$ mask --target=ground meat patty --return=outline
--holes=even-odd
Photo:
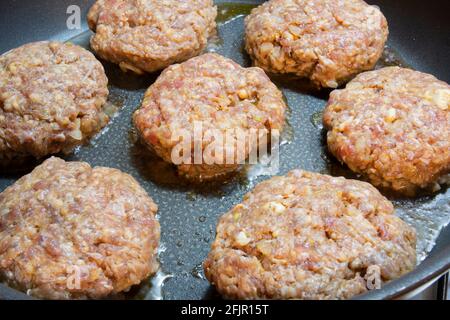
[[[31,156],[38,158],[51,154],[70,151],[73,147],[81,144],[100,130],[108,121],[108,116],[102,111],[108,95],[107,80],[103,67],[90,52],[80,47],[70,44],[64,44],[56,42],[37,42],[28,44],[12,50],[0,56],[0,164],[7,165],[19,158],[24,158]]]
[[[260,129],[258,137],[271,134],[274,129],[280,131],[284,128],[286,106],[281,93],[260,68],[243,68],[231,60],[216,54],[209,53],[189,60],[181,64],[174,65],[166,69],[146,93],[142,106],[134,115],[134,123],[143,141],[167,162],[173,162],[172,153],[174,148],[187,141],[179,137],[179,133],[185,131],[202,150],[201,164],[189,156],[190,163],[178,165],[178,171],[188,177],[206,179],[235,170],[240,166],[235,162],[222,164],[209,161],[206,156],[206,149],[213,139],[208,139],[206,133],[217,130],[225,136],[228,129],[236,130],[248,136],[251,129]],[[232,149],[237,156],[235,140],[237,136],[232,134],[230,139],[220,146],[225,159],[226,149]],[[194,126],[196,122],[202,124],[202,133],[203,141],[198,141],[194,134]],[[246,136],[247,143],[244,158],[253,150],[258,147],[258,143],[251,144]]]
[[[155,218],[157,207],[152,200],[132,177],[115,169],[97,167],[92,169],[86,162],[66,162],[57,158],[50,158],[32,172],[19,180],[0,194],[0,278],[9,284],[37,297],[55,299],[99,298],[125,290],[151,275],[158,269],[156,257],[160,234],[159,224]]]
[[[251,192],[245,196],[244,200],[221,218],[217,228],[217,237],[204,264],[205,274],[224,297],[242,299],[345,299],[368,291],[364,275],[370,267],[380,270],[382,283],[394,279],[413,269],[416,261],[415,245],[416,241],[415,231],[395,215],[393,205],[368,183],[295,170],[286,176],[273,178],[260,184]]]
[[[341,161],[347,164],[352,170],[365,176],[376,186],[387,188],[406,194],[412,195],[419,189],[431,186],[442,177],[450,172],[450,86],[430,75],[397,67],[390,67],[371,72],[363,73],[347,85],[346,89],[333,91],[324,114],[324,123],[328,130],[328,146],[330,151]]]
[[[246,19],[246,49],[256,64],[266,70],[275,73],[288,73],[308,78],[318,86],[335,88],[359,72],[372,69],[382,54],[388,35],[387,21],[378,8],[368,5],[362,0],[270,0],[254,10]]]
[[[122,69],[131,70],[137,73],[150,72],[162,69],[176,62],[181,62],[197,55],[206,47],[208,37],[215,33],[217,10],[212,0],[118,0],[98,0],[90,10],[88,14],[88,22],[90,27],[95,33],[91,40],[91,47],[103,58],[119,65]]]

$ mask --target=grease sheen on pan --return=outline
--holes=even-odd
[[[216,32],[216,26],[215,19],[218,11],[211,0],[98,0],[89,11],[88,16],[89,26],[95,33],[91,39],[91,46],[98,55],[104,59],[117,64],[124,70],[131,70],[137,73],[157,71],[177,62],[181,62],[197,55],[206,47],[208,38]]]
[[[369,5],[361,0],[269,0],[254,10],[245,20],[246,30],[245,42],[247,51],[256,65],[272,73],[287,73],[310,79],[316,86],[335,88],[358,73],[373,68],[383,52],[388,35],[388,27],[386,19],[377,7]]]
[[[375,71],[363,73],[348,84],[345,89],[332,91],[324,116],[324,125],[328,129],[327,140],[329,150],[341,161],[348,165],[350,169],[365,176],[373,184],[379,187],[388,188],[407,195],[413,195],[423,188],[439,189],[438,183],[447,183],[450,170],[450,86],[431,75],[399,67],[389,67]]]
[[[103,108],[108,96],[108,81],[103,67],[90,52],[76,45],[45,41],[27,44],[12,50],[0,56],[0,165],[16,164],[19,160],[29,157],[41,158],[47,155],[62,152],[70,152],[74,147],[82,144],[106,125],[109,119]]]
[[[160,228],[155,216],[158,208],[153,201],[131,176],[115,169],[100,167],[91,168],[86,162],[69,162],[56,158],[50,158],[0,194],[0,279],[10,285],[38,298],[57,299],[71,299],[102,298],[128,289],[155,273],[159,266],[156,258],[160,235]]]
[[[414,230],[394,214],[393,205],[368,183],[298,170],[293,170],[285,176],[275,177],[261,183],[245,196],[242,202],[221,217],[217,227],[217,235],[204,265],[206,277],[224,297],[235,299],[347,299],[367,291],[368,286],[364,276],[369,271],[372,276],[379,272],[381,283],[388,282],[412,270],[416,263],[416,236]]]

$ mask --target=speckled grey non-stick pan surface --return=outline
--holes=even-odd
[[[95,166],[105,166],[117,168],[134,176],[159,205],[159,218],[162,229],[162,248],[160,256],[162,270],[154,280],[149,280],[122,298],[207,299],[218,297],[214,290],[204,278],[201,268],[215,234],[215,226],[218,218],[235,204],[258,182],[268,178],[264,176],[241,174],[227,184],[195,186],[184,183],[177,178],[172,167],[150,156],[136,145],[131,123],[132,112],[139,106],[144,93],[156,78],[157,74],[141,77],[123,73],[115,66],[104,63],[110,82],[110,102],[120,108],[118,113],[104,131],[91,143],[64,159],[86,161]],[[442,80],[450,82],[450,24],[448,18],[450,7],[448,0],[436,1],[409,0],[399,1],[367,1],[379,5],[388,19],[391,32],[387,51],[380,66],[388,64],[403,64],[418,70],[433,74]],[[450,227],[441,229],[449,220],[450,191],[444,190],[438,194],[414,200],[393,199],[399,214],[418,229],[419,244],[418,249],[420,259],[427,257],[412,273],[387,285],[381,290],[369,293],[362,298],[394,298],[414,289],[450,268]],[[281,166],[279,174],[298,168],[335,175],[354,176],[327,154],[319,119],[329,92],[309,92],[304,83],[286,78],[275,77],[274,81],[284,92],[291,110],[289,117],[292,133],[288,144],[281,147]],[[88,9],[94,1],[88,0],[3,0],[0,4],[0,53],[25,43],[38,40],[53,39],[72,42],[87,47],[90,34],[84,20],[81,30],[68,30],[66,24],[68,5],[80,5],[83,20]],[[219,37],[210,45],[209,50],[216,51],[248,67],[251,63],[243,50],[243,15],[261,1],[215,1],[219,6]],[[0,175],[0,192],[22,175],[33,169],[29,168],[22,172],[5,172]],[[0,285],[0,298],[13,299],[23,297],[20,293]]]

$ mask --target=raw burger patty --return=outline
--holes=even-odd
[[[380,270],[380,282],[386,282],[399,277],[413,269],[416,262],[415,244],[416,240],[415,231],[394,214],[393,205],[368,183],[295,170],[285,176],[272,178],[260,184],[245,196],[244,200],[221,218],[218,225],[216,239],[204,264],[205,275],[224,297],[236,299],[345,299],[368,291],[364,277],[368,270]]]
[[[341,161],[347,164],[353,171],[362,174],[378,187],[389,188],[408,195],[414,195],[418,189],[429,187],[438,188],[437,182],[444,182],[450,170],[450,86],[431,75],[397,67],[390,67],[362,74],[348,84],[344,90],[337,90],[332,93],[324,114],[324,123],[328,130],[328,146],[330,151]]]
[[[137,73],[157,71],[177,62],[181,62],[197,55],[206,47],[208,38],[216,32],[216,26],[215,19],[218,11],[211,0],[114,0],[98,0],[88,12],[88,22],[90,27],[95,33],[91,40],[91,45],[100,57],[117,64],[124,70],[131,70]]]
[[[203,134],[217,130],[225,135],[227,129],[239,130],[245,135],[245,139],[249,142],[250,129],[262,129],[257,133],[260,138],[276,129],[280,132],[284,128],[286,106],[281,93],[260,68],[243,68],[231,60],[216,54],[205,54],[180,64],[168,67],[146,93],[141,107],[134,115],[134,123],[144,143],[167,162],[173,162],[172,153],[175,147],[187,141],[179,137],[179,133],[185,131],[194,142],[194,123],[201,123]],[[205,150],[211,140],[205,136],[200,148],[204,157],[201,164],[194,164],[196,159],[191,159],[190,164],[180,164],[177,169],[182,175],[195,178],[210,178],[239,169],[238,162],[234,160],[227,164],[224,158],[222,163],[208,161]],[[231,139],[220,147],[225,158],[226,148],[235,149],[234,139],[236,135],[231,135]],[[253,150],[258,147],[258,141],[253,144],[247,143],[244,159]]]
[[[80,47],[70,44],[64,44],[56,42],[37,42],[28,44],[12,50],[0,56],[0,165],[14,164],[16,160],[31,157],[39,158],[60,152],[69,152],[76,146],[81,144],[91,137],[107,124],[109,118],[102,109],[108,97],[107,80],[103,67],[90,52]]]
[[[36,297],[52,299],[71,299],[100,298],[126,290],[156,272],[158,265],[156,258],[160,235],[159,222],[154,218],[158,207],[132,177],[115,169],[98,167],[94,168],[83,162],[66,162],[57,158],[50,158],[32,172],[18,180],[15,184],[0,194],[0,278],[8,284]]]
[[[358,73],[367,70],[372,69],[382,54],[388,35],[387,21],[379,9],[374,6],[370,6],[361,0],[270,0],[254,10],[245,20],[246,28],[246,49],[257,66],[274,73],[287,73],[310,79],[313,83],[320,87],[330,87],[335,88]]]

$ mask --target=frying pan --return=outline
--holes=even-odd
[[[159,215],[162,231],[160,259],[162,270],[157,277],[146,282],[121,298],[207,299],[219,297],[205,279],[201,269],[201,264],[208,252],[215,235],[215,226],[218,218],[240,200],[257,183],[269,177],[261,175],[240,174],[226,183],[193,186],[177,178],[172,167],[143,151],[134,141],[130,115],[139,105],[146,88],[155,80],[158,74],[139,76],[124,74],[115,66],[104,62],[110,84],[110,102],[117,105],[120,109],[107,128],[90,144],[79,149],[73,155],[61,156],[68,160],[84,160],[95,166],[106,166],[120,169],[134,176],[159,205]],[[404,64],[417,70],[430,73],[442,80],[450,83],[450,27],[448,17],[450,3],[446,0],[405,0],[401,1],[380,0],[367,2],[380,6],[388,20],[390,29],[389,47],[395,52],[394,59],[386,60],[386,64]],[[0,4],[0,54],[27,42],[48,39],[73,42],[88,47],[89,33],[85,20],[86,13],[95,0],[3,0]],[[274,82],[283,90],[290,108],[289,121],[292,128],[289,143],[281,147],[281,175],[294,168],[353,177],[352,174],[327,154],[324,142],[324,133],[317,121],[319,113],[324,107],[329,91],[309,92],[299,82],[273,78]],[[441,230],[436,242],[427,243],[426,257],[413,272],[385,285],[382,289],[370,292],[355,299],[387,299],[408,297],[430,284],[450,268],[450,226]],[[230,3],[245,3],[231,10],[220,12],[218,39],[209,47],[247,67],[251,63],[242,48],[243,19],[240,15],[262,1],[228,1],[226,6],[222,1],[215,1],[223,8],[230,8]],[[77,5],[81,10],[81,29],[68,29],[66,22],[68,17],[67,8],[71,5]],[[432,221],[434,215],[449,215],[450,191],[442,190],[438,196],[447,203],[428,212]],[[434,201],[432,196],[419,199],[402,200],[394,199],[397,209],[412,208]],[[27,168],[22,172],[5,172],[0,175],[0,192],[31,169]],[[0,284],[0,299],[28,299],[26,295]]]

